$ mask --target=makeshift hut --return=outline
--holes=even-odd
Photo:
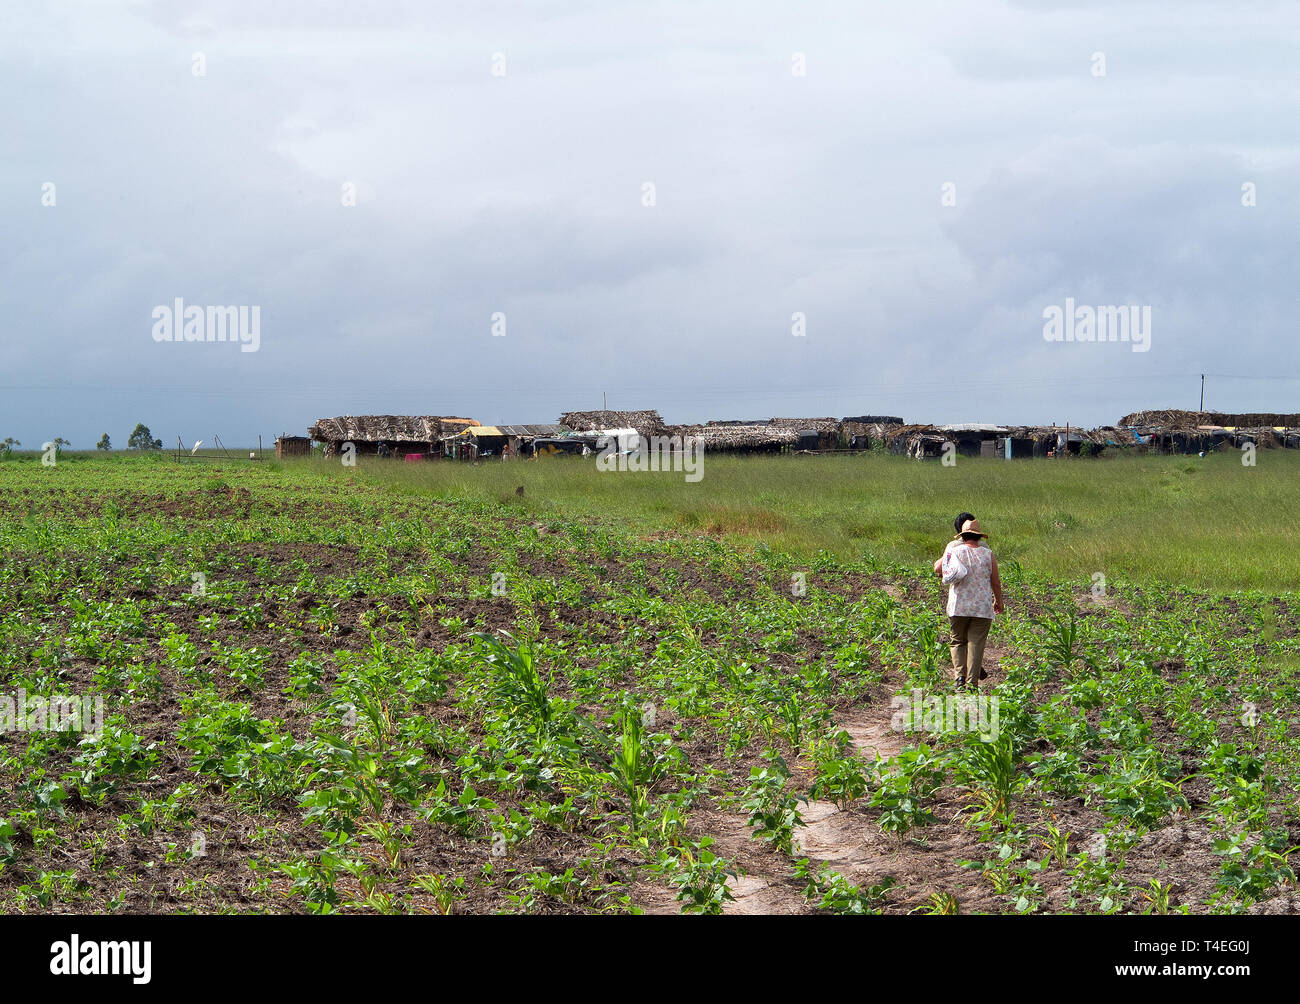
[[[921,437],[936,437],[942,441],[933,426],[922,424],[911,424],[889,428],[884,441],[886,449],[892,454],[898,455],[913,456],[914,452],[913,448],[919,443]]]
[[[1226,413],[1210,411],[1190,411],[1175,409],[1153,409],[1129,414],[1119,420],[1118,425],[1122,427],[1137,427],[1194,428],[1198,426],[1212,426],[1230,428],[1300,428],[1300,413]]]
[[[768,423],[772,428],[793,430],[798,436],[798,448],[802,450],[834,450],[840,448],[840,422],[833,418],[772,418]]]
[[[571,435],[571,430],[560,424],[551,423],[547,424],[524,424],[469,427],[443,441],[446,455],[459,459],[472,460],[490,457],[501,458],[518,458],[533,455],[535,442],[541,439],[553,439]]]
[[[683,425],[668,427],[666,435],[674,436],[698,438],[706,454],[713,453],[734,453],[738,454],[773,453],[795,448],[798,442],[798,435],[794,430],[774,427],[769,424],[754,424],[711,423],[704,425]]]
[[[1007,428],[986,423],[966,423],[937,426],[937,431],[955,443],[957,453],[962,456],[977,457],[983,455],[994,456],[998,438],[1009,433]],[[987,442],[988,448],[984,449]]]
[[[907,444],[907,455],[913,459],[921,460],[941,458],[945,448],[951,441],[948,437],[932,432],[918,432],[908,437]]]
[[[564,437],[540,437],[533,440],[531,446],[531,455],[538,458],[560,456],[583,455],[585,450],[589,454],[593,451],[588,441],[571,436]]]
[[[841,420],[841,425],[849,423],[854,423],[866,425],[901,425],[905,424],[901,417],[891,416],[874,416],[869,415],[865,416],[847,417]]]
[[[1173,453],[1207,452],[1215,449],[1238,448],[1248,442],[1261,448],[1300,447],[1300,413],[1229,413],[1167,409],[1135,412],[1120,419],[1119,425],[1134,430],[1138,437],[1149,442],[1152,449]]]
[[[840,423],[841,433],[849,450],[865,450],[876,446],[885,447],[892,433],[904,424],[901,418],[890,416],[861,416],[842,419]]]
[[[633,429],[641,437],[664,435],[665,425],[657,410],[626,411],[604,410],[602,411],[576,411],[563,414],[559,418],[559,423],[576,433],[585,433],[589,432],[604,433],[616,430]]]
[[[309,456],[311,451],[311,439],[307,437],[281,434],[275,441],[275,454],[277,459],[292,456]]]
[[[538,424],[514,424],[496,426],[505,435],[510,457],[530,456],[534,450],[534,444],[540,439],[560,439],[570,436],[573,431],[560,423],[540,423]]]
[[[324,444],[326,457],[341,451],[344,443],[353,443],[357,454],[384,454],[401,455],[417,453],[426,456],[442,456],[442,441],[466,428],[480,425],[474,419],[436,416],[365,415],[320,419],[308,429],[311,439]]]
[[[446,438],[442,442],[444,455],[454,459],[475,460],[491,457],[500,457],[509,439],[497,426],[480,425],[466,428],[460,432]]]

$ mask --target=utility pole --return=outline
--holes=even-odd
[[[1204,387],[1205,375],[1201,373],[1201,380],[1200,411],[1204,413]]]

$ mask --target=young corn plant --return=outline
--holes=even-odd
[[[441,874],[424,874],[413,877],[412,886],[431,895],[439,915],[450,915],[457,900],[465,898],[465,878],[461,876],[451,879]]]
[[[1078,616],[1072,611],[1067,614],[1056,615],[1040,623],[1042,643],[1044,652],[1050,665],[1059,669],[1066,676],[1071,676],[1076,664],[1085,665],[1087,661],[1086,644],[1079,629]]]
[[[1072,835],[1070,831],[1061,832],[1055,824],[1047,824],[1047,837],[1040,836],[1039,840],[1049,849],[1051,859],[1055,861],[1060,868],[1066,868],[1069,854],[1069,840]]]
[[[917,648],[917,667],[913,680],[915,684],[924,687],[934,686],[938,681],[941,656],[945,653],[946,647],[934,622],[928,620],[915,631],[914,638]]]
[[[633,833],[638,833],[648,811],[648,782],[654,766],[644,747],[644,734],[640,713],[635,710],[627,710],[622,717],[621,739],[612,759],[612,773],[616,786],[627,799],[629,816]]]
[[[925,906],[918,908],[917,912],[929,915],[956,915],[960,913],[959,903],[952,894],[945,892],[934,892],[930,896]]]
[[[987,743],[976,737],[966,744],[965,755],[958,773],[971,788],[970,797],[977,806],[972,821],[993,820],[1004,828],[1011,824],[1013,799],[1024,786],[1026,780],[1017,768],[1010,736],[1004,733],[996,741]]]
[[[1171,903],[1172,883],[1163,883],[1156,879],[1152,879],[1149,883],[1147,889],[1142,892],[1142,896],[1148,903],[1148,907],[1141,912],[1145,915],[1165,915],[1169,913]]]
[[[511,705],[513,711],[531,719],[544,731],[549,730],[554,717],[554,710],[548,694],[548,684],[538,669],[535,647],[531,643],[521,642],[511,646],[494,636],[480,633],[473,636],[476,656],[497,672],[497,693]],[[513,643],[515,638],[503,630],[501,635]]]

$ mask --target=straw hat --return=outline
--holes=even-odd
[[[961,532],[954,536],[954,540],[961,540],[965,534],[972,533],[976,534],[981,537],[987,538],[988,534],[983,532],[977,520],[968,520],[963,523]]]

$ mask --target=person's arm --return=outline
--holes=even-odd
[[[1003,612],[1003,597],[997,560],[995,556],[992,556],[992,562],[991,583],[994,595],[994,612],[999,614]]]
[[[945,549],[943,553],[934,563],[933,568],[934,574],[941,576],[942,574],[942,567],[944,560],[951,546],[951,544],[945,546]]]

